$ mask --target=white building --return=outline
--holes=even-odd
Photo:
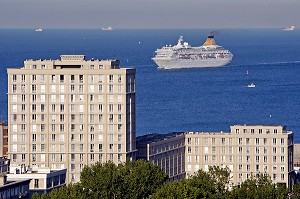
[[[80,172],[84,166],[99,162],[112,161],[116,163],[123,162],[128,158],[134,160],[136,151],[135,140],[136,135],[135,128],[135,69],[119,68],[119,60],[86,60],[84,55],[61,55],[60,60],[25,60],[23,68],[7,68],[8,76],[8,126],[9,130],[8,155],[11,160],[11,166],[15,167],[21,164],[32,167],[49,167],[53,169],[67,169],[67,182],[78,182],[80,178]]]
[[[283,184],[290,188],[293,183],[293,132],[287,131],[285,126],[242,125],[233,125],[230,132],[189,132],[180,134],[173,137],[154,142],[148,144],[148,160],[156,164],[164,169],[172,180],[181,179],[192,175],[200,169],[208,172],[209,166],[214,166],[227,167],[231,170],[231,182],[237,185],[249,178],[252,175],[257,176],[261,173],[265,173],[269,174],[273,182]]]

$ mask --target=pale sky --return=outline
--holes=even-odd
[[[300,28],[300,0],[0,0],[0,28],[35,28],[39,27],[46,28],[98,28],[110,26],[114,28],[279,28],[292,25]]]

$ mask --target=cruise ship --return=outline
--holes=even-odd
[[[172,45],[167,45],[155,51],[155,55],[152,59],[158,66],[159,69],[170,69],[191,68],[214,67],[218,67],[227,65],[233,59],[233,54],[228,50],[216,44],[213,33],[210,33],[207,39],[203,45],[198,47],[191,47],[188,43],[183,41],[183,36],[180,36],[177,45],[171,46]]]

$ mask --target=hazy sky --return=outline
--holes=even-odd
[[[34,28],[38,27],[49,28],[97,28],[109,26],[116,28],[249,28],[278,28],[293,25],[300,27],[300,0],[0,0],[0,28]]]

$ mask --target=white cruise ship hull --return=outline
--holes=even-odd
[[[159,69],[174,69],[191,68],[195,68],[214,67],[220,67],[229,64],[232,59],[232,57],[228,57],[230,58],[224,58],[204,59],[167,59],[161,58],[163,59],[157,58],[152,58],[153,61],[157,64]]]

